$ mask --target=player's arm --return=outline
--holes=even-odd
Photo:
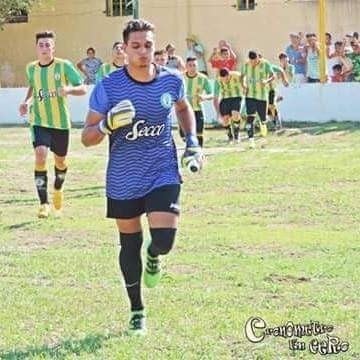
[[[104,138],[107,135],[99,130],[99,124],[105,117],[105,115],[96,112],[91,110],[89,110],[87,114],[84,127],[82,131],[81,137],[81,141],[83,145],[87,147],[96,145],[100,143]]]
[[[175,103],[175,110],[177,117],[179,121],[179,124],[185,135],[185,139],[186,145],[184,153],[182,157],[182,165],[187,166],[191,160],[195,158],[198,164],[201,169],[203,162],[203,157],[201,148],[199,144],[198,139],[196,135],[196,125],[195,116],[193,111],[190,105],[186,99],[181,99]]]
[[[85,95],[87,91],[87,89],[86,85],[82,84],[75,86],[63,86],[60,88],[58,90],[61,96],[65,96],[64,97],[68,95],[79,96]]]
[[[266,66],[266,72],[268,75],[268,77],[262,80],[261,84],[264,86],[269,84],[270,83],[274,80],[275,80],[275,75],[272,66],[267,61]],[[282,72],[283,72],[282,68],[281,71]]]
[[[204,93],[200,94],[200,101],[209,100],[213,99],[214,95],[213,97],[211,86],[209,81],[208,78],[206,78],[203,84],[203,92]]]
[[[30,86],[29,85],[24,101],[20,104],[19,108],[19,112],[21,116],[23,116],[27,114],[28,110],[28,105],[29,101],[32,97],[33,92],[33,88]]]
[[[175,111],[180,125],[182,129],[185,134],[192,134],[196,136],[196,124],[194,115],[193,110],[192,110],[190,105],[186,99],[182,99],[175,103]]]
[[[96,145],[101,142],[106,135],[110,135],[115,131],[125,126],[131,125],[134,117],[135,117],[135,109],[130,100],[123,100],[114,106],[111,105],[104,88],[102,82],[99,82],[95,87],[91,95],[89,103],[89,110],[86,118],[81,140],[84,146],[88,147],[89,146]]]
[[[72,84],[70,85],[65,84],[57,90],[61,96],[73,95],[76,96],[80,96],[85,95],[87,91],[87,87],[83,83],[81,76],[74,66],[70,61],[65,61],[64,66],[65,75],[68,83]]]

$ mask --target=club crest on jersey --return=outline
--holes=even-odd
[[[138,120],[133,124],[132,129],[132,130],[128,132],[125,136],[126,139],[130,141],[134,141],[141,137],[155,137],[160,136],[160,135],[164,130],[165,126],[164,124],[158,125],[143,125],[145,124],[145,120]]]
[[[60,73],[55,73],[54,76],[55,80],[57,81],[61,79],[61,77]]]
[[[162,94],[160,100],[162,106],[166,109],[170,109],[172,107],[172,103],[173,103],[171,94],[167,92]]]

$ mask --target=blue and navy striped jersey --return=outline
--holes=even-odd
[[[95,86],[90,98],[90,110],[106,115],[109,110],[121,101],[126,100],[131,101],[135,109],[135,115],[132,124],[116,130],[110,137],[110,147],[106,181],[106,194],[109,198],[120,200],[140,198],[155,189],[164,185],[179,184],[180,180],[176,150],[171,131],[171,110],[174,103],[185,98],[183,79],[179,72],[163,67],[157,67],[157,75],[152,81],[144,83],[137,81],[130,77],[126,67],[124,67],[106,77]]]

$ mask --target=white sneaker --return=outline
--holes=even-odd
[[[255,149],[255,142],[254,138],[250,138],[249,141],[249,148],[251,149]]]

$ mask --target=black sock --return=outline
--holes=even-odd
[[[233,126],[234,132],[234,136],[235,140],[238,140],[239,138],[240,127],[238,122],[234,122]]]
[[[203,136],[201,135],[202,136],[197,136],[197,137],[200,147],[203,147]]]
[[[232,130],[230,125],[226,126],[225,128],[227,131],[228,138],[229,140],[233,140],[233,135]]]
[[[139,232],[130,234],[120,233],[120,243],[121,247],[119,255],[119,265],[125,281],[125,284],[131,307],[131,311],[139,311],[144,309],[141,297],[141,286],[142,264],[141,258],[142,234],[143,233]]]
[[[67,168],[66,168],[63,170],[58,169],[55,165],[54,170],[55,168],[55,177],[54,188],[57,190],[61,190],[62,187],[65,180],[65,176],[67,171]]]
[[[39,199],[41,204],[49,203],[48,202],[47,183],[47,171],[39,171],[35,170],[34,173],[35,183]]]
[[[246,125],[246,127],[248,135],[249,138],[253,138],[254,136],[254,121],[253,119],[249,120],[248,118],[248,121]]]

